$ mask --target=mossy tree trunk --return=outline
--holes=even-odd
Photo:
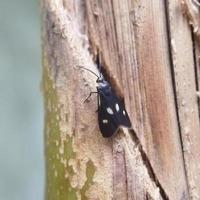
[[[200,198],[200,187],[198,183],[200,179],[200,135],[199,112],[196,91],[199,87],[199,79],[198,44],[194,38],[189,25],[181,10],[181,3],[193,24],[199,20],[191,15],[194,10],[190,10],[192,2],[173,0],[126,0],[122,1],[116,0],[41,0],[43,75],[43,83],[45,115],[45,148],[46,170],[46,187],[45,196],[46,200],[73,200],[77,199],[124,200],[128,199],[141,200],[146,199],[195,200]],[[97,106],[96,97],[91,97],[90,102],[84,103],[85,99],[91,91],[95,91],[95,77],[91,74],[78,68],[79,65],[85,66],[97,73],[94,62],[98,53],[104,66],[103,73],[119,96],[123,98],[134,130],[121,129],[112,137],[107,139],[102,137],[98,127],[96,110]]]

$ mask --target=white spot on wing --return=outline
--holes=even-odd
[[[119,111],[119,106],[117,102],[115,105],[115,108],[118,113]]]
[[[126,114],[125,110],[123,110],[123,114],[125,117]]]
[[[112,109],[109,107],[106,109],[109,114],[113,115],[114,114]]]
[[[103,119],[102,121],[105,125],[106,123],[107,125],[108,121],[107,119]]]

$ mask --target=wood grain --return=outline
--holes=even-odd
[[[179,1],[149,0],[90,0],[82,1],[60,0],[41,0],[44,80],[45,111],[46,115],[45,135],[46,165],[47,172],[46,185],[46,199],[99,199],[106,200],[115,199],[130,200],[155,199],[186,200],[199,198],[200,190],[198,183],[200,176],[198,162],[200,158],[199,150],[200,146],[200,131],[198,107],[196,96],[196,78],[198,71],[195,67],[193,48],[193,43],[188,24],[181,12]],[[111,138],[107,139],[102,138],[98,128],[96,111],[96,98],[92,97],[89,103],[85,104],[81,103],[87,96],[90,91],[95,91],[95,77],[85,71],[76,68],[80,65],[85,66],[97,73],[93,60],[99,53],[103,67],[103,73],[119,96],[123,98],[132,123],[134,131],[123,129]]]
[[[102,6],[107,5],[105,1],[87,1],[90,7],[87,7],[89,22],[89,32],[94,33],[91,42],[99,47],[99,41],[102,41],[100,48],[104,55],[105,62],[108,63],[108,71],[112,72],[112,76],[117,78],[119,82],[118,86],[123,92],[126,104],[131,115],[132,123],[137,133],[159,179],[166,190],[170,198],[175,199],[187,199],[187,188],[179,130],[178,118],[177,119],[171,70],[170,52],[168,42],[168,33],[165,3],[161,1],[123,1],[123,5],[120,1],[111,1],[106,11]],[[99,10],[98,21],[92,15],[93,11],[91,5],[95,5],[97,10]],[[112,46],[113,41],[117,41],[117,48],[113,50]],[[113,35],[113,29],[110,23],[114,23],[115,27],[115,32]],[[107,13],[113,13],[113,18],[108,17]],[[115,52],[114,58],[108,53]],[[106,33],[110,33],[105,37]]]
[[[196,79],[194,58],[193,45],[191,30],[188,23],[186,19],[180,11],[181,9],[178,1],[169,1],[169,16],[171,51],[172,55],[173,67],[173,72],[174,76],[176,93],[178,114],[179,118],[180,128],[184,158],[184,162],[185,166],[189,189],[190,199],[200,199],[200,186],[198,183],[200,179],[200,166],[197,161],[200,160],[200,132],[199,115],[197,98],[196,91]]]

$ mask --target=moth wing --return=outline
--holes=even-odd
[[[118,120],[120,125],[128,128],[131,128],[131,123],[127,112],[123,103],[117,98],[116,99],[115,107],[116,115],[116,116]],[[119,110],[116,109],[119,108]]]
[[[104,97],[103,97],[107,103],[107,107],[110,107],[112,110],[113,111],[116,123],[120,126],[125,126],[123,127],[131,128],[131,123],[127,112],[124,105],[112,90],[111,89],[110,95],[104,95]]]
[[[99,127],[101,132],[104,138],[105,137],[110,137],[116,132],[119,127],[119,124],[117,118],[116,119],[113,113],[113,115],[108,113],[107,110],[108,107],[110,106],[108,102],[105,98],[103,94],[100,93],[99,96],[99,101],[98,116]]]

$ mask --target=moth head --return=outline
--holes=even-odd
[[[105,95],[109,95],[111,91],[111,87],[109,83],[107,81],[103,80],[100,82],[98,82],[98,87],[97,85],[98,90],[102,91]]]
[[[101,83],[105,82],[104,78],[102,77],[104,76],[101,76],[97,78],[96,83],[100,84]]]

